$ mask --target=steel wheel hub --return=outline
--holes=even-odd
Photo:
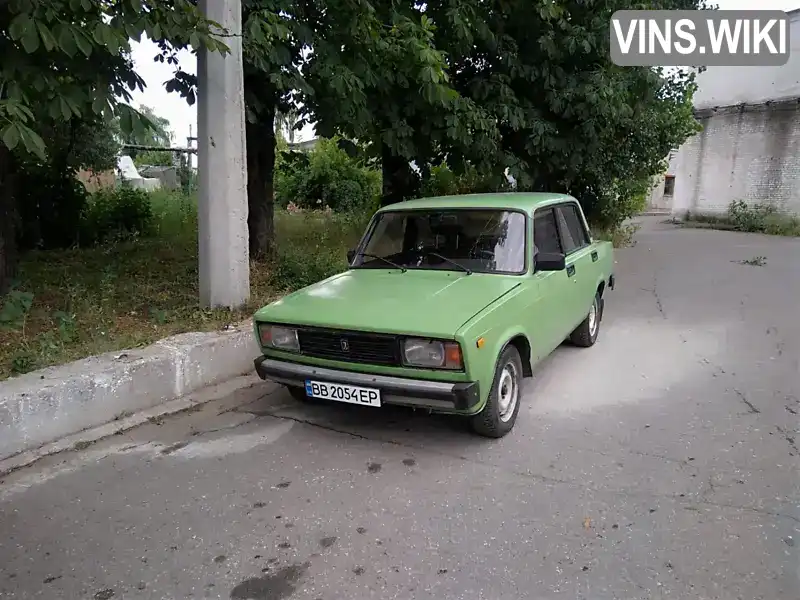
[[[593,338],[595,334],[597,329],[598,322],[598,318],[597,299],[595,299],[592,304],[588,318],[589,332]]]
[[[519,394],[519,390],[517,369],[513,363],[509,363],[504,366],[497,384],[498,409],[500,421],[507,422],[511,418],[514,413],[518,400]]]

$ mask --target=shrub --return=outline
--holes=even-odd
[[[775,214],[776,210],[773,206],[765,204],[757,204],[753,206],[749,206],[742,200],[737,200],[730,204],[728,210],[728,215],[733,226],[738,230],[746,232],[765,232],[767,221],[770,216]]]
[[[800,235],[800,219],[786,215],[780,213],[775,206],[761,202],[750,207],[744,200],[736,200],[729,205],[728,212],[728,218],[731,224],[736,230],[746,232],[757,232],[773,235],[796,236]]]
[[[147,151],[142,151],[137,153],[134,159],[134,163],[137,167],[148,166],[173,166],[173,153],[168,151],[149,150]]]
[[[29,160],[19,165],[19,176],[16,188],[16,197],[21,226],[20,235],[20,248],[25,249],[49,249],[70,247],[77,242],[81,217],[90,196],[83,184],[74,177],[74,172],[69,169],[60,171],[47,164],[42,165]]]
[[[151,230],[154,236],[165,239],[194,238],[197,233],[197,198],[195,194],[187,194],[181,191],[157,190],[149,194],[151,208],[153,215],[153,224]]]
[[[603,240],[612,242],[614,248],[622,248],[634,246],[636,244],[635,235],[641,226],[634,224],[629,224],[625,225],[619,225],[609,230],[594,230],[593,237]]]
[[[310,152],[282,152],[276,164],[275,181],[275,196],[277,205],[284,208],[291,202],[304,209],[321,209],[328,207],[338,212],[371,210],[375,208],[381,191],[381,176],[379,172],[366,166],[362,161],[351,157],[338,144],[338,139],[319,139],[316,147]]]
[[[115,239],[142,236],[151,232],[154,220],[150,197],[147,192],[122,184],[120,187],[102,189],[92,195],[83,212],[80,238],[82,245],[96,245]]]
[[[284,245],[279,248],[272,276],[274,284],[278,289],[293,290],[307,286],[345,270],[347,266],[345,255],[338,255],[330,250],[318,247],[311,250],[310,252],[296,246]]]
[[[453,195],[460,194],[463,187],[461,182],[455,172],[450,169],[446,164],[442,164],[431,167],[429,176],[423,180],[421,193],[423,197],[429,197]]]
[[[610,181],[598,189],[588,188],[579,194],[573,193],[579,199],[587,219],[596,227],[603,230],[612,231],[617,229],[628,219],[635,215],[644,211],[647,205],[647,198],[652,188],[653,179],[648,176],[632,176],[628,179]]]
[[[292,290],[301,288],[345,270],[347,266],[346,251],[356,246],[370,215],[332,214],[319,211],[300,211],[296,209],[291,213],[276,213],[277,250],[272,269],[272,284],[280,290]]]
[[[717,229],[785,236],[800,236],[800,218],[782,213],[775,206],[765,203],[757,203],[749,206],[744,200],[736,200],[730,204],[726,213],[721,214],[709,213],[687,212],[683,221],[695,227],[701,226]]]

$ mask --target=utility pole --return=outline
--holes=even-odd
[[[201,49],[198,54],[198,160],[199,194],[198,216],[199,226],[199,272],[200,302],[203,307],[241,308],[249,300],[250,286],[249,279],[248,218],[242,53],[241,0],[199,0],[199,7],[206,17],[220,24],[228,33],[224,40],[231,51],[226,55]]]

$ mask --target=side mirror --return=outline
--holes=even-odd
[[[566,269],[565,260],[565,255],[558,253],[547,253],[539,252],[535,258],[535,271],[560,271]]]
[[[356,254],[356,251],[353,249],[347,251],[347,258],[348,264],[352,264]]]

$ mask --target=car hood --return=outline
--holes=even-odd
[[[520,276],[474,273],[470,275],[457,272],[435,270],[411,270],[353,269],[297,291],[259,310],[255,316],[256,320],[282,323],[367,331],[452,338],[463,324],[488,305],[520,284]]]

